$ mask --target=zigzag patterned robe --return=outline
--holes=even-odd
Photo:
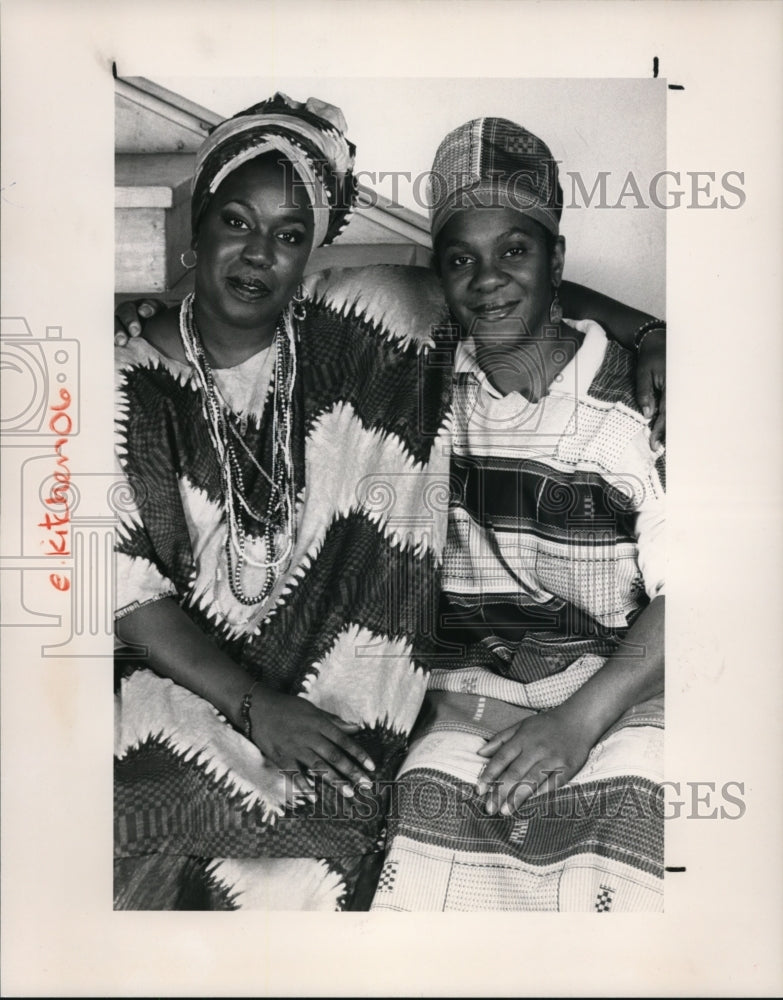
[[[117,457],[134,498],[119,523],[117,541],[118,617],[149,601],[172,595],[196,624],[255,678],[364,726],[356,738],[371,754],[380,780],[393,777],[422,702],[433,643],[431,631],[446,531],[450,426],[451,360],[443,303],[432,276],[418,269],[379,267],[322,273],[307,280],[307,318],[300,324],[295,422],[297,429],[298,534],[291,561],[262,610],[248,609],[234,599],[225,582],[225,518],[220,496],[218,467],[190,370],[139,339],[117,351]],[[119,858],[154,854],[236,858],[357,856],[378,851],[382,845],[383,803],[369,798],[362,813],[347,819],[336,794],[325,789],[315,817],[305,803],[286,804],[284,778],[208,702],[146,668],[143,659],[123,656],[119,673],[115,789],[116,853]],[[247,443],[269,463],[268,393],[245,413]],[[246,462],[245,483],[263,510],[265,485]]]

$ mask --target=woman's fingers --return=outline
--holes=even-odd
[[[533,780],[527,777],[532,770],[536,762],[532,759],[525,759],[523,754],[516,758],[493,779],[486,794],[486,810],[490,815],[498,812],[507,813],[506,804],[509,795],[519,790],[521,784]]]
[[[313,780],[306,775],[300,772],[294,778],[293,783],[294,799],[300,797],[315,803],[317,799]]]
[[[638,403],[647,421],[652,419],[658,407],[658,398],[665,387],[666,375],[666,337],[664,329],[652,331],[645,336],[637,357],[636,378],[636,394]]]
[[[136,301],[127,301],[120,304],[115,311],[115,339],[117,334],[134,337],[140,335],[142,327],[139,317],[139,313]]]
[[[490,742],[494,743],[501,736],[505,736],[505,739],[481,771],[477,783],[477,790],[480,795],[484,793],[489,786],[499,778],[510,764],[520,756],[522,749],[522,744],[519,731],[516,727],[510,736],[506,735],[509,731],[505,730]]]
[[[324,741],[313,748],[315,757],[308,765],[310,769],[320,774],[330,783],[337,786],[344,794],[350,797],[354,794],[354,787],[368,788],[372,786],[372,778],[349,756],[338,746],[328,740]],[[344,787],[347,781],[348,787]]]
[[[145,299],[138,301],[138,315],[142,318],[146,319],[151,317],[160,311],[165,305],[158,300],[150,299]]]
[[[483,746],[478,751],[479,755],[484,756],[492,756],[496,751],[516,734],[518,730],[518,724],[515,724],[498,733]]]
[[[361,746],[350,738],[350,733],[355,733],[363,727],[357,723],[349,723],[325,712],[333,728],[331,731],[327,730],[324,734],[327,739],[338,746],[347,754],[354,758],[368,772],[375,771],[375,766],[373,760]]]
[[[155,299],[138,299],[123,302],[115,309],[115,343],[119,346],[124,346],[129,337],[135,337],[141,334],[144,321],[155,315],[165,308],[165,303]]]
[[[363,726],[359,723],[349,722],[329,713],[325,713],[332,723],[343,732],[349,734],[358,732]]]
[[[327,762],[323,757],[318,757],[307,770],[315,777],[319,778],[334,788],[347,798],[353,798],[357,789],[369,789],[373,786],[371,780],[365,775],[358,776],[348,767],[342,769]]]
[[[657,415],[651,429],[650,446],[654,449],[665,442],[666,422],[666,392],[664,387],[661,392]]]
[[[540,759],[527,761],[523,758],[519,758],[494,781],[486,796],[485,807],[489,814],[509,815],[524,804],[531,796],[556,789],[567,780],[564,767],[554,759]]]
[[[262,735],[263,727],[259,726],[260,748],[279,765],[283,761],[292,762],[293,772],[303,768],[305,776],[309,773],[316,775],[337,788],[349,797],[353,795],[355,787],[371,787],[374,763],[369,755],[352,737],[361,726],[355,723],[349,723],[299,697],[271,693],[268,697],[269,706],[278,708]]]
[[[285,797],[288,804],[293,805],[303,798],[314,802],[317,797],[315,792],[314,781],[302,769],[295,759],[286,755],[280,755],[275,762],[280,774],[284,777],[285,787]]]
[[[342,730],[346,732],[355,732],[362,728],[361,723],[350,722],[343,720],[336,716],[329,716],[335,725]]]
[[[479,774],[476,784],[477,793],[481,796],[485,794],[489,785],[516,755],[515,749],[507,746],[518,733],[518,725],[513,725],[497,734],[478,750],[478,755],[492,758],[484,766]],[[507,747],[507,752],[501,755],[502,747]]]
[[[636,378],[636,390],[637,400],[645,419],[649,420],[653,417],[656,407],[656,393],[651,370],[649,366],[640,360],[637,367]]]
[[[565,781],[564,769],[555,762],[543,760],[538,762],[522,777],[515,780],[509,787],[504,802],[499,811],[505,815],[509,815],[524,804],[531,796],[557,790]]]

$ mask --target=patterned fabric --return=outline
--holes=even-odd
[[[472,207],[506,207],[528,214],[554,235],[558,235],[563,199],[556,161],[548,147],[542,140],[521,126],[507,119],[484,117],[467,122],[447,135],[437,149],[429,181],[431,232],[433,243],[451,216],[461,209]]]
[[[534,405],[516,393],[501,396],[481,373],[469,343],[460,346],[456,368],[454,460],[439,632],[440,660],[429,680],[428,715],[399,775],[389,821],[388,873],[373,902],[374,909],[413,910],[475,909],[612,911],[661,909],[664,829],[661,809],[663,698],[632,707],[602,738],[577,776],[555,793],[533,796],[513,816],[486,816],[473,789],[486,759],[477,753],[485,740],[540,710],[561,704],[603,665],[642,608],[663,590],[663,454],[649,450],[649,433],[634,400],[630,357],[594,323],[574,323],[585,339],[548,394]]]
[[[345,226],[357,194],[353,171],[355,147],[344,135],[347,126],[339,109],[313,98],[304,103],[295,101],[278,92],[273,97],[239,113],[216,126],[198,152],[192,187],[191,223],[194,236],[207,204],[223,179],[246,161],[275,149],[291,163],[307,189],[314,214],[314,247],[332,242]]]
[[[244,909],[314,911],[367,910],[377,881],[382,854],[334,859],[300,858],[233,858],[213,859],[155,854],[140,857],[120,858],[115,861],[115,910],[199,910],[220,911]]]
[[[394,775],[420,707],[435,644],[432,628],[445,534],[452,366],[427,361],[450,349],[441,322],[444,304],[425,271],[381,267],[323,274],[307,280],[307,319],[301,324],[295,421],[300,445],[295,457],[298,491],[298,534],[291,560],[262,608],[248,608],[236,601],[226,583],[225,526],[217,466],[190,371],[138,339],[117,352],[117,457],[129,489],[117,536],[118,615],[165,596],[172,596],[207,636],[248,671],[248,678],[302,697],[363,727],[355,738],[373,757],[380,782]],[[115,845],[118,858],[156,854],[212,858],[288,857],[334,859],[378,852],[385,811],[380,790],[352,813],[343,798],[326,787],[316,805],[293,800],[284,777],[206,701],[152,671],[125,650],[119,661],[115,794]],[[219,373],[222,388],[256,455],[269,455],[268,396],[241,367]],[[248,461],[243,469],[246,489],[263,510],[264,482]]]
[[[438,671],[430,678],[430,686],[490,695],[540,710],[561,703],[599,668],[649,599],[663,592],[663,451],[651,452],[647,426],[636,405],[632,381],[632,358],[594,323],[587,321],[573,324],[585,336],[581,346],[549,393],[533,404],[517,393],[499,395],[477,366],[469,343],[460,347],[455,378],[455,432],[451,498],[440,625],[444,669],[456,669],[454,676]]]
[[[662,904],[663,866],[663,698],[652,700],[627,713],[595,747],[582,770],[566,785],[555,792],[533,796],[510,816],[487,816],[475,792],[475,783],[486,760],[476,752],[495,732],[520,721],[532,712],[491,698],[435,691],[428,695],[429,714],[398,775],[389,812],[388,851],[371,909],[401,911],[483,910],[612,912],[661,910]]]

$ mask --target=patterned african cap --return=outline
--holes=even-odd
[[[198,151],[192,188],[191,221],[194,235],[210,198],[224,179],[245,162],[272,150],[278,151],[290,161],[307,190],[314,215],[315,226],[313,247],[332,242],[346,225],[356,197],[356,186],[353,174],[355,147],[345,136],[346,124],[342,112],[337,108],[312,97],[305,103],[295,101],[280,92],[271,98],[255,105],[216,126]]]
[[[451,216],[462,209],[473,207],[509,207],[530,216],[556,236],[559,232],[559,222],[562,211],[562,191],[558,178],[557,163],[545,143],[525,128],[507,119],[484,117],[465,123],[447,135],[440,145],[435,156],[429,183],[431,232],[433,241]]]

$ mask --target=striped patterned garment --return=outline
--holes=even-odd
[[[637,408],[632,380],[633,358],[591,321],[572,324],[585,335],[583,343],[548,394],[534,404],[517,393],[499,394],[479,369],[469,342],[460,346],[455,373],[455,430],[451,502],[443,588],[442,639],[460,646],[455,672],[434,674],[429,687],[465,691],[475,662],[479,671],[481,692],[534,709],[550,708],[568,698],[604,661],[641,608],[663,591],[664,457],[650,451],[646,422]]]
[[[445,540],[450,429],[451,367],[437,362],[444,305],[430,275],[417,269],[379,268],[324,273],[307,279],[307,318],[299,325],[295,462],[298,490],[298,528],[294,553],[264,607],[246,607],[235,599],[226,581],[226,524],[216,460],[191,371],[139,338],[117,352],[117,455],[129,498],[117,532],[118,617],[162,597],[173,597],[207,636],[247,669],[249,676],[363,726],[355,738],[372,755],[381,784],[395,775],[423,699],[434,641],[431,630]],[[316,805],[287,796],[284,777],[205,700],[149,669],[126,649],[118,659],[115,832],[118,879],[115,905],[122,908],[217,907],[339,908],[349,903],[363,860],[381,858],[384,805],[382,793],[367,797],[355,814],[327,787]],[[255,455],[270,456],[269,362],[263,352],[238,367],[215,375]],[[242,473],[255,505],[264,510],[266,485],[247,460]]]
[[[636,406],[632,357],[592,322],[573,322],[585,339],[540,402],[497,392],[478,367],[470,340],[459,346],[455,374],[455,431],[448,535],[444,566],[438,668],[430,674],[429,719],[421,728],[400,775],[390,827],[390,848],[373,908],[400,910],[442,909],[585,910],[659,909],[662,897],[663,837],[661,806],[663,698],[633,707],[605,734],[576,778],[555,793],[534,796],[512,817],[485,815],[472,788],[486,759],[476,753],[485,740],[534,713],[561,704],[603,665],[642,608],[663,590],[664,456],[650,451],[647,424]]]

